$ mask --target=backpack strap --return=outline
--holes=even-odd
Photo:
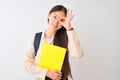
[[[42,32],[39,32],[35,34],[34,45],[35,53],[35,55],[36,57],[37,53],[39,46],[41,38]]]

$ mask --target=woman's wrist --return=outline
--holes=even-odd
[[[75,29],[71,27],[66,29],[67,31]]]

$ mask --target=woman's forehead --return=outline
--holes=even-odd
[[[57,12],[52,12],[51,15],[60,16],[65,16],[65,13],[62,11],[55,11]]]

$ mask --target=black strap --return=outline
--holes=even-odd
[[[35,57],[37,54],[37,53],[39,46],[41,38],[42,32],[37,33],[35,34],[34,45],[35,53]]]
[[[35,34],[34,45],[35,53],[35,57],[37,54],[37,53],[39,46],[41,38],[42,32],[37,33]],[[45,77],[45,80],[53,80],[48,77]]]

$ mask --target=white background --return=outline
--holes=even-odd
[[[68,0],[0,0],[0,80],[33,80],[33,76],[26,72],[23,67],[23,62],[27,45],[32,36],[35,32],[38,32],[44,30],[47,26],[47,16],[49,11],[53,6],[57,4],[61,4],[68,8],[72,9],[75,15],[75,16],[72,22],[72,26],[75,28],[79,38],[84,51],[84,55],[82,58],[78,59],[74,58],[75,57],[70,57],[71,64],[74,80],[120,80],[120,27],[120,0]]]

